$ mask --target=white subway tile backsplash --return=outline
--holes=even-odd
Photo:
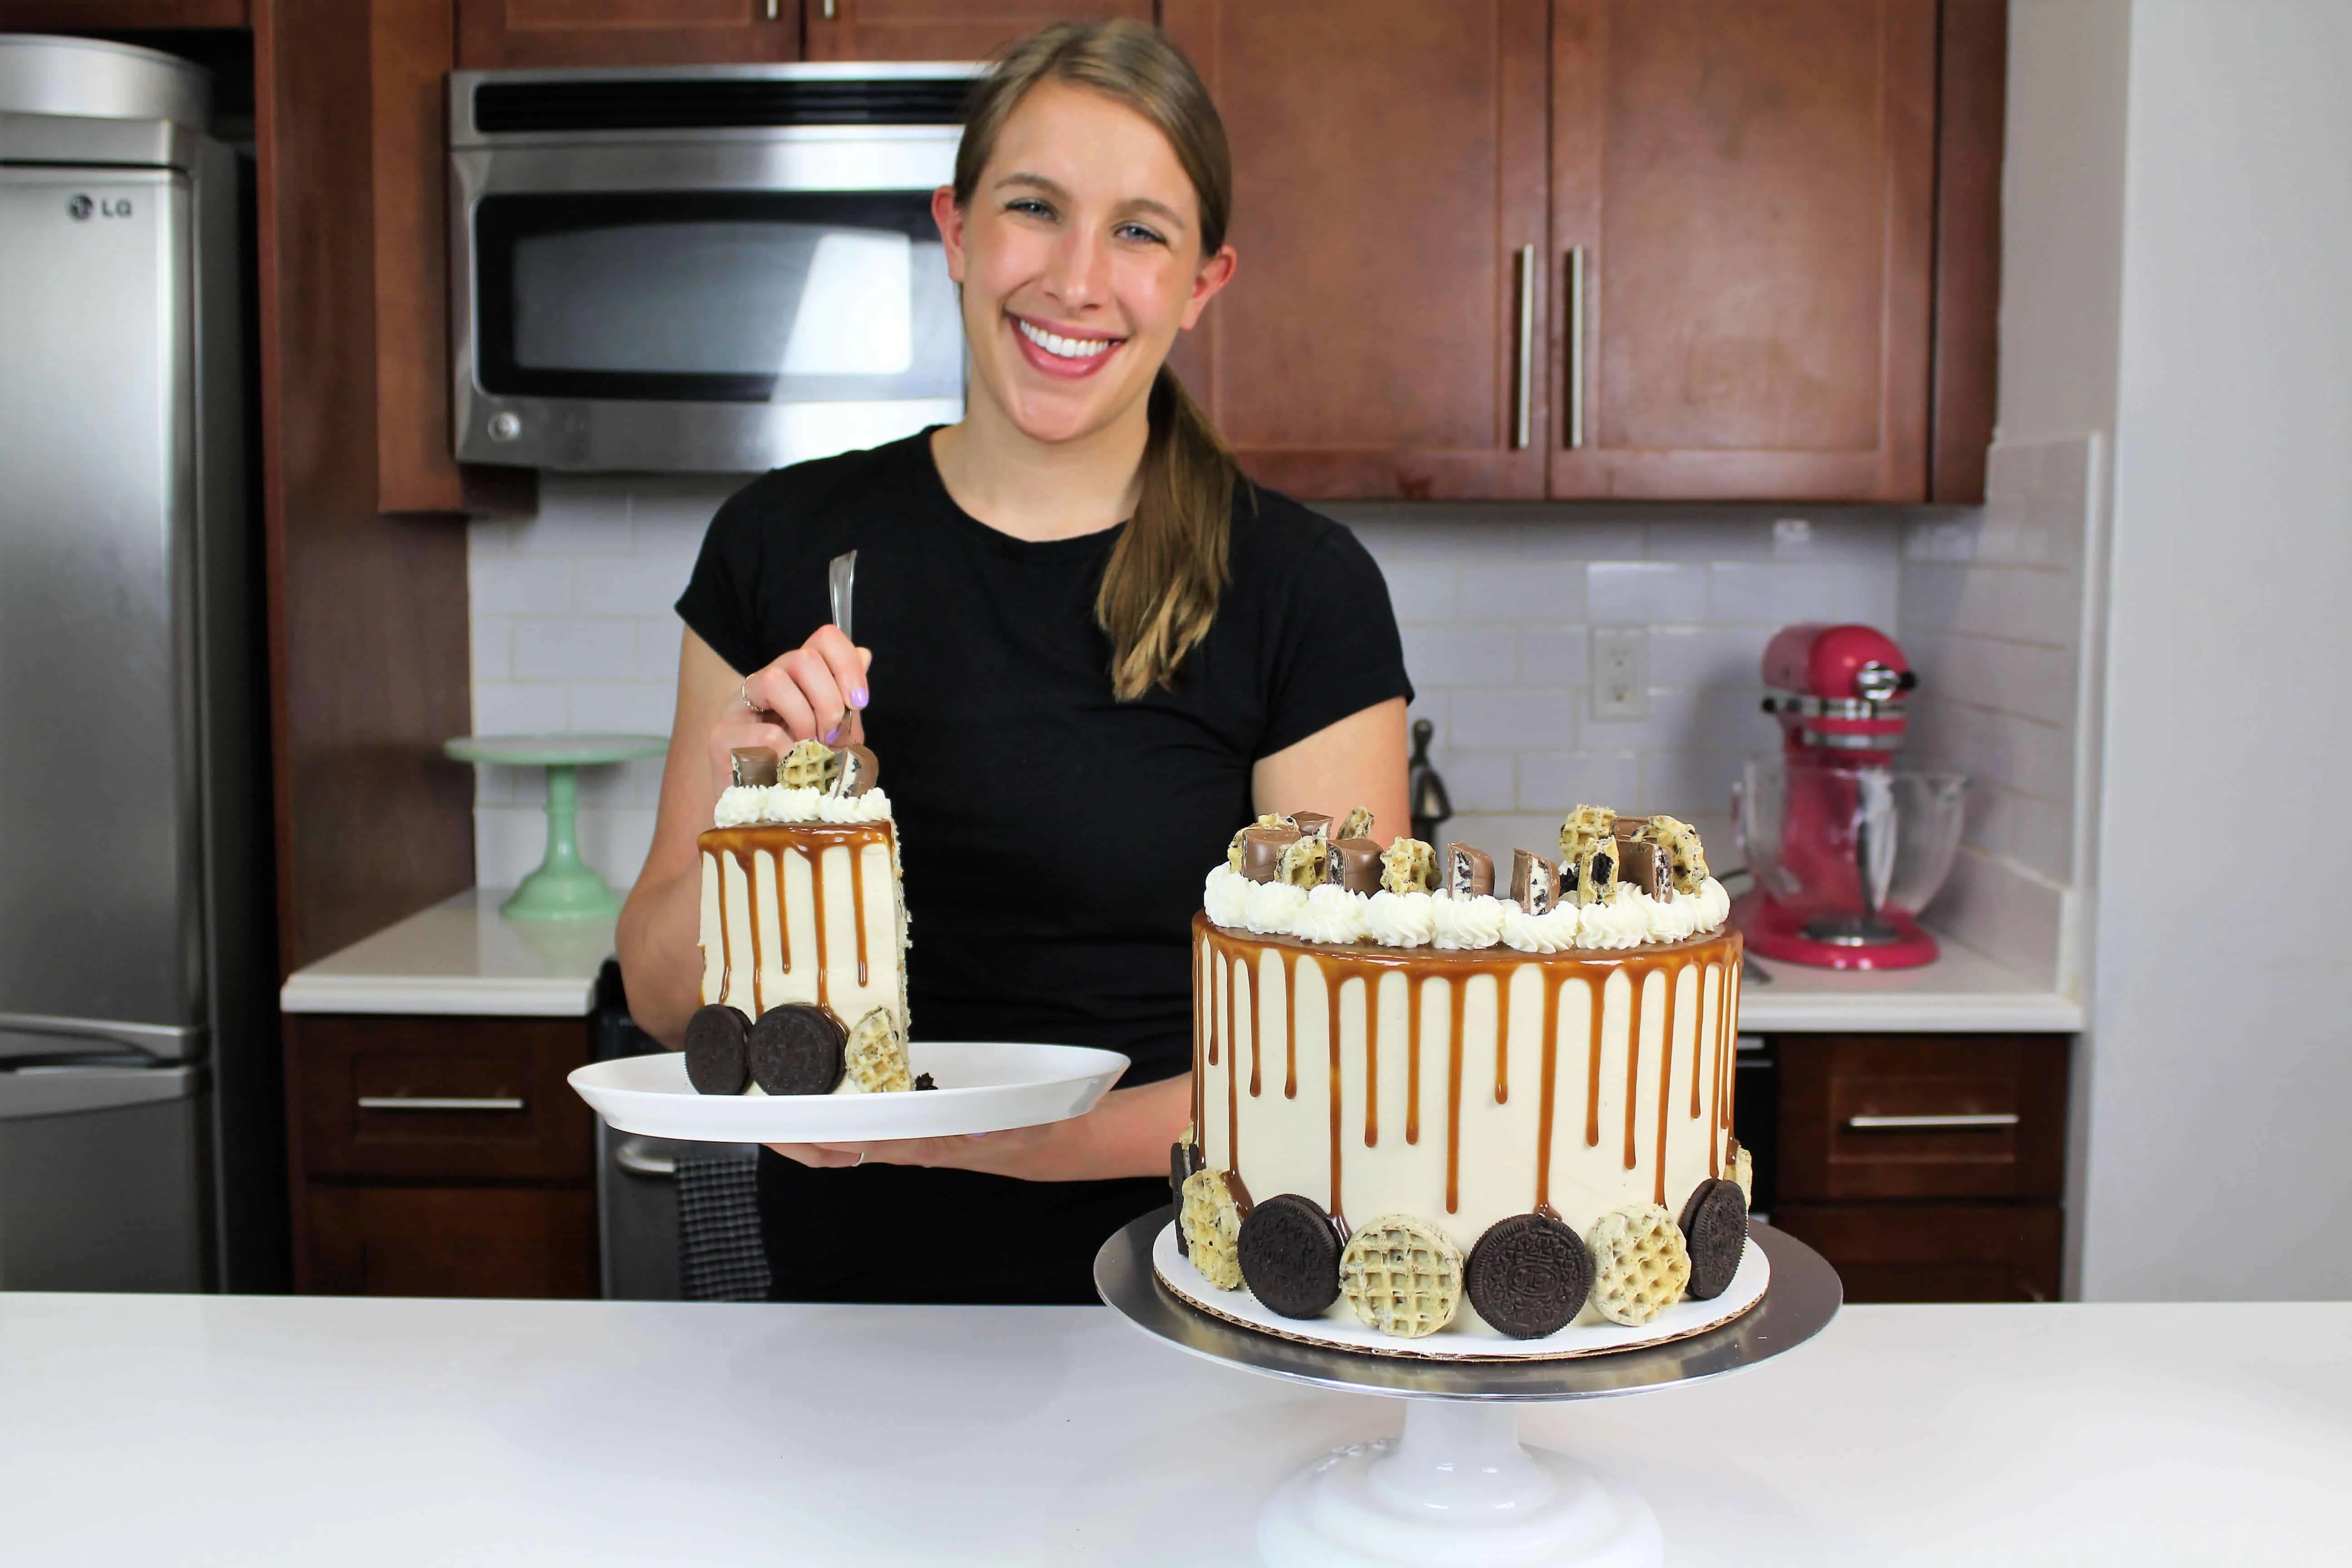
[[[1769,630],[1752,626],[1657,626],[1649,628],[1649,677],[1654,685],[1665,688],[1738,686],[1760,698],[1760,661]]]
[[[1590,626],[1575,626],[1524,627],[1519,634],[1518,681],[1525,685],[1581,688],[1589,684]]]
[[[1718,624],[1747,624],[1768,627],[1803,622],[1858,622],[1888,627],[1895,620],[1898,574],[1887,565],[1857,566],[1843,562],[1718,562],[1708,567],[1708,618]]]
[[[566,689],[560,684],[476,680],[473,692],[473,726],[475,733],[488,735],[513,735],[560,732],[567,728]]]
[[[1522,750],[1518,754],[1517,801],[1519,810],[1544,813],[1556,821],[1578,804],[1631,802],[1641,795],[1641,758],[1638,753],[1535,751]]]
[[[512,671],[519,680],[553,682],[625,680],[635,674],[636,658],[636,624],[630,620],[606,616],[582,616],[569,619],[525,618],[513,623]]]
[[[1585,584],[1580,563],[1519,561],[1497,563],[1478,562],[1459,568],[1456,617],[1463,622],[1526,625],[1562,624],[1581,621],[1585,607]]]
[[[1516,808],[1516,753],[1507,750],[1448,750],[1439,768],[1454,809],[1465,813],[1509,812]]]
[[[497,554],[473,555],[469,550],[469,608],[474,616],[558,616],[571,614],[573,608],[573,563],[569,559]]]
[[[1482,687],[1459,689],[1452,694],[1450,743],[1465,748],[1489,748],[1516,751],[1536,746],[1575,749],[1583,693],[1579,689],[1517,687]]]
[[[684,574],[670,570],[670,563],[661,556],[582,557],[575,562],[574,610],[581,615],[644,617],[657,617],[669,614],[684,585]]]
[[[503,616],[477,612],[473,616],[470,627],[471,679],[476,682],[506,680],[510,674],[511,622]]]
[[[576,732],[605,732],[667,736],[670,733],[677,706],[675,687],[646,682],[573,682],[569,685],[568,729]]]
[[[1707,567],[1702,564],[1641,561],[1591,562],[1586,569],[1588,618],[1596,625],[1680,624],[1705,620],[1707,616]]]
[[[1401,628],[1408,674],[1415,686],[1461,687],[1506,684],[1514,679],[1517,665],[1517,633],[1508,626],[1408,626]]]
[[[1393,613],[1400,625],[1450,623],[1455,618],[1457,569],[1452,563],[1405,558],[1382,567]]]

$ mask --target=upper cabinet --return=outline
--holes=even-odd
[[[1542,365],[1549,317],[1545,291],[1546,0],[1163,0],[1162,22],[1205,77],[1226,125],[1234,160],[1236,279],[1179,346],[1175,365],[1256,479],[1309,498],[1542,496],[1551,380]]]
[[[238,27],[249,24],[248,0],[0,0],[0,31],[34,31],[128,30],[155,28]]]
[[[1147,22],[1153,20],[1153,0],[801,0],[805,7],[806,58],[815,61],[984,60],[1006,44],[1056,20],[1128,17]]]
[[[1933,251],[1937,5],[1922,0],[1556,0],[1552,45],[1551,264],[1562,309],[1560,416],[1550,443],[1551,493],[1562,497],[1758,498],[1903,501],[1926,498]]]
[[[460,0],[457,12],[457,59],[467,68],[771,62],[799,58],[802,0]]]

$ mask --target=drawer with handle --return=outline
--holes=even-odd
[[[587,1109],[563,1081],[565,1073],[586,1058],[585,1022],[565,1019],[288,1016],[289,1102],[295,1110],[298,1163],[308,1176],[574,1180],[593,1173],[592,1121]]]
[[[2057,1198],[2063,1186],[2068,1036],[1780,1036],[1778,1195],[1780,1203],[1871,1198]]]

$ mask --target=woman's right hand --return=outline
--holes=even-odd
[[[872,650],[855,647],[838,626],[826,624],[811,636],[802,647],[785,654],[743,680],[739,697],[709,731],[706,750],[713,799],[733,782],[733,751],[765,746],[782,754],[795,742],[813,738],[835,745],[863,742],[862,714],[869,698],[866,677]]]

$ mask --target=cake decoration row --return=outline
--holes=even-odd
[[[1203,908],[1217,926],[1324,943],[1469,950],[1503,946],[1535,953],[1620,949],[1685,939],[1720,929],[1729,913],[1729,895],[1708,871],[1701,837],[1689,825],[1670,816],[1621,816],[1608,807],[1580,805],[1561,825],[1559,859],[1524,848],[1514,849],[1507,896],[1496,896],[1495,859],[1469,843],[1449,842],[1442,855],[1423,840],[1398,837],[1384,849],[1372,836],[1373,816],[1360,806],[1337,826],[1323,813],[1268,814],[1234,836],[1224,863],[1211,869],[1203,889]]]
[[[1465,1256],[1442,1230],[1409,1215],[1387,1215],[1356,1229],[1302,1194],[1287,1193],[1255,1203],[1236,1173],[1207,1168],[1191,1133],[1172,1148],[1171,1178],[1178,1206],[1177,1246],[1204,1279],[1220,1290],[1247,1290],[1271,1311],[1294,1320],[1318,1319],[1342,1298],[1360,1322],[1384,1335],[1416,1340],[1453,1324],[1465,1298],[1482,1320],[1507,1337],[1539,1340],[1566,1327],[1588,1303],[1609,1322],[1640,1327],[1682,1300],[1711,1300],[1728,1289],[1746,1248],[1750,1162],[1735,1141],[1730,1177],[1702,1180],[1675,1215],[1659,1204],[1628,1203],[1604,1213],[1582,1237],[1549,1208],[1511,1215],[1487,1227]]]

